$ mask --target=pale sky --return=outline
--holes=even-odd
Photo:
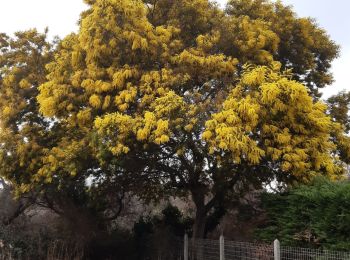
[[[56,35],[63,37],[69,33],[77,30],[77,22],[80,12],[86,8],[81,0],[0,0],[1,5],[0,12],[0,32],[11,34],[16,31],[29,29],[34,27],[43,32],[45,27],[49,27],[50,36]],[[327,30],[332,39],[341,46],[341,56],[333,64],[333,71],[336,82],[324,91],[326,97],[334,94],[343,89],[350,90],[350,86],[347,75],[350,67],[350,16],[348,13],[350,9],[350,0],[282,0],[284,3],[293,5],[295,10],[299,16],[308,16],[316,18],[320,26]],[[227,0],[218,0],[223,5]]]

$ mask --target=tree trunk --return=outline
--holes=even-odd
[[[204,238],[207,213],[205,205],[205,193],[202,189],[198,188],[192,191],[192,198],[196,208],[196,213],[193,228],[193,238]]]
[[[205,229],[207,213],[205,209],[204,193],[200,191],[196,191],[192,192],[192,197],[196,207],[196,213],[193,227],[192,242],[192,249],[190,253],[192,258],[190,259],[197,259],[195,260],[203,259],[204,252],[204,248],[202,244],[199,239],[203,239],[205,234]]]
[[[200,238],[198,239],[204,238],[206,221],[206,212],[202,209],[198,209],[197,207],[196,212],[196,214],[193,227],[193,238]]]

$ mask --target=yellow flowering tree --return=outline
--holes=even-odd
[[[247,13],[246,1],[231,1],[225,12],[207,0],[152,1],[130,0],[96,0],[87,2],[91,7],[82,14],[79,33],[68,36],[60,42],[54,61],[47,65],[48,73],[46,82],[40,86],[40,93],[37,98],[43,115],[66,124],[67,135],[43,157],[44,166],[36,173],[51,182],[53,172],[61,170],[73,176],[86,176],[86,168],[79,168],[79,155],[88,153],[97,163],[89,172],[96,185],[103,186],[123,176],[145,195],[174,194],[192,198],[196,208],[194,237],[204,236],[207,218],[217,204],[222,202],[228,195],[248,183],[261,184],[276,180],[281,182],[306,181],[319,173],[335,178],[343,173],[344,163],[339,159],[338,149],[341,145],[345,152],[348,144],[342,125],[331,120],[326,114],[326,105],[317,100],[317,88],[330,83],[329,63],[337,54],[337,47],[313,21],[296,17],[289,7],[264,1],[247,1],[259,11],[264,8],[264,13]],[[297,41],[285,40],[299,31]],[[284,70],[289,68],[296,69],[295,74]],[[308,58],[295,57],[298,53]]]
[[[0,177],[10,183],[16,197],[20,200],[18,209],[6,221],[7,225],[14,220],[30,206],[34,204],[49,208],[73,222],[81,221],[82,217],[90,218],[95,217],[94,222],[113,218],[120,210],[120,202],[123,192],[111,182],[102,188],[88,187],[86,182],[91,172],[96,172],[100,170],[99,162],[85,140],[81,130],[73,128],[63,120],[45,118],[39,111],[39,105],[36,98],[39,92],[38,87],[46,81],[46,65],[54,59],[55,43],[48,42],[46,33],[41,34],[34,30],[16,32],[13,38],[5,34],[0,34]],[[85,216],[77,213],[84,212]]]
[[[32,176],[42,165],[41,158],[44,154],[44,148],[51,142],[50,135],[46,130],[50,123],[39,112],[39,108],[36,99],[38,92],[38,86],[45,81],[45,65],[53,59],[52,46],[46,40],[46,35],[38,33],[35,29],[23,32],[19,32],[12,38],[4,34],[0,34],[0,175],[10,181],[24,192],[28,192]]]

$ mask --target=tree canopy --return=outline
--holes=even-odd
[[[56,131],[50,124],[58,124],[63,131],[51,146],[41,155],[36,154],[41,164],[35,170],[19,172],[18,176],[30,178],[28,190],[43,183],[61,187],[66,184],[61,180],[67,178],[82,188],[87,179],[96,190],[109,190],[127,183],[127,187],[147,198],[169,195],[191,197],[196,207],[194,237],[203,236],[207,218],[217,204],[221,203],[231,195],[238,192],[246,185],[261,185],[275,180],[285,183],[310,180],[313,176],[322,174],[336,179],[343,174],[350,151],[348,138],[345,134],[343,125],[327,115],[327,105],[320,101],[318,90],[331,82],[330,63],[337,55],[338,48],[313,20],[297,17],[290,7],[264,0],[246,1],[232,0],[224,10],[207,0],[147,0],[86,0],[90,8],[82,14],[79,31],[68,36],[58,43],[53,60],[46,65],[47,72],[46,79],[39,82],[40,86],[29,84],[36,91],[31,98],[36,98],[43,116],[33,113],[50,123],[44,127],[49,132]],[[6,176],[13,178],[17,173],[10,169]],[[14,88],[22,84],[14,81]]]

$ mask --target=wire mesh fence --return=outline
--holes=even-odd
[[[184,251],[185,249],[184,240],[176,239],[174,242],[174,249],[170,252],[159,251],[155,259],[159,260],[220,260],[220,241],[216,240],[204,239],[188,240],[188,258],[186,259],[184,257]],[[255,259],[267,260],[274,259],[273,250],[273,246],[266,244],[260,244],[250,243],[231,241],[225,241],[224,245],[223,250],[225,256],[224,260],[257,260]]]
[[[281,256],[281,260],[350,260],[350,252],[345,252],[333,251],[317,249],[302,248],[292,247],[281,246],[280,250]]]
[[[225,259],[228,260],[254,260],[258,259],[263,260],[273,260],[274,258],[274,253],[273,246],[268,244],[262,244],[250,243],[230,241],[226,241],[225,240],[224,245],[225,251],[224,249]]]
[[[259,259],[264,260],[269,260],[274,259],[273,250],[273,245],[258,244],[229,241],[224,242],[223,250],[224,258],[220,258],[220,244],[219,240],[214,240],[204,239],[198,240],[198,239],[194,242],[189,242],[189,256],[188,260],[217,260],[221,259],[230,260],[255,260]]]
[[[173,239],[174,250],[171,252],[164,252],[158,255],[157,260],[350,260],[350,252],[331,251],[327,250],[294,247],[280,246],[278,240],[273,244],[253,243],[230,241],[223,240],[200,239],[193,240],[184,238],[186,239]]]
[[[189,259],[194,260],[200,259],[207,260],[215,260],[220,258],[220,253],[219,246],[220,248],[219,240],[200,239],[198,239],[194,241],[189,241]]]

